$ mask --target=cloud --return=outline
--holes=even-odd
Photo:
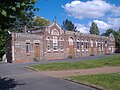
[[[75,29],[81,33],[89,33],[89,28],[85,26],[82,24],[75,23],[77,24],[74,25],[78,28]]]
[[[118,30],[120,27],[120,18],[108,18],[108,24],[112,26],[110,27],[116,30]]]
[[[120,27],[120,18],[108,18],[108,21],[104,22],[106,21],[98,20],[93,20],[93,23],[94,21],[97,25],[100,31],[106,30],[110,28],[115,29],[113,30],[118,30]],[[89,33],[89,30],[92,22],[88,23],[88,25],[86,26],[83,24],[75,23],[76,28],[77,26],[76,30],[82,33]]]
[[[95,22],[99,28],[99,29],[106,30],[112,27],[111,26],[111,25],[103,21],[99,20],[95,20],[92,22]]]
[[[110,28],[114,28],[112,29],[117,30],[120,28],[120,18],[108,18],[108,21],[104,22],[106,21],[96,20],[92,21],[95,22],[100,30],[106,30]],[[93,22],[91,22],[87,25],[91,26],[91,23]]]
[[[105,16],[107,13],[111,13],[111,14],[116,16],[120,16],[119,10],[120,12],[120,7],[118,7],[114,5],[112,5],[106,2],[107,1],[99,0],[95,0],[83,2],[78,0],[77,1],[73,1],[70,3],[68,3],[63,6],[62,6],[68,14],[69,16],[73,16],[73,17],[78,19],[89,18],[97,18]]]

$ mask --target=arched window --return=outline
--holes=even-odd
[[[29,55],[30,51],[30,47],[31,48],[30,44],[30,40],[26,40],[26,53],[28,53]]]
[[[58,41],[57,36],[53,36],[53,50],[57,50],[58,48]]]
[[[51,35],[59,35],[59,32],[55,29],[56,30],[52,30]]]
[[[93,47],[93,39],[90,40],[91,47]]]
[[[96,42],[96,49],[98,46],[98,40],[96,40],[95,44]]]
[[[73,38],[71,36],[69,39],[69,45],[73,45]]]
[[[77,49],[80,49],[80,40],[78,38],[77,43]]]
[[[86,46],[85,44],[86,50],[87,52],[88,50],[88,40],[86,40]]]
[[[82,38],[81,42],[81,46],[83,52],[84,50],[84,40]]]

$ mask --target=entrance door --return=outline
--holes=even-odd
[[[74,51],[73,38],[71,36],[69,39],[69,56],[75,57],[74,56]]]
[[[34,54],[35,59],[40,59],[40,44],[39,43],[35,43]]]
[[[69,55],[73,57],[74,57],[74,49],[73,45],[70,45],[69,48]]]

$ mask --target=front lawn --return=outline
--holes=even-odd
[[[112,74],[104,74],[90,75],[76,76],[69,77],[68,79],[77,81],[78,82],[85,84],[94,86],[99,87],[101,87],[105,89],[106,90],[106,89],[109,90],[120,90],[120,73],[116,73]]]
[[[79,69],[83,69],[94,68],[98,67],[111,66],[120,66],[120,55],[114,55],[112,56],[111,56],[103,58],[92,60],[86,60],[75,62],[67,62],[55,63],[41,64],[29,66],[32,68],[38,70],[64,70]]]

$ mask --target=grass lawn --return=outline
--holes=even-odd
[[[55,63],[41,64],[29,66],[32,67],[33,69],[40,70],[64,70],[79,69],[84,69],[93,68],[107,66],[120,66],[120,55],[114,55],[112,56],[111,56],[103,58],[92,60],[86,60],[75,62],[67,62]]]
[[[103,87],[104,89],[111,90],[120,90],[120,73],[115,73],[113,74],[104,74],[90,75],[76,76],[68,77],[68,79],[77,81],[88,85],[93,85],[99,87]]]

